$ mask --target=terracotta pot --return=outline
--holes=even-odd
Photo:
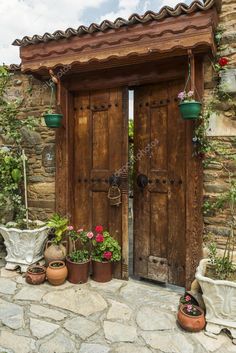
[[[205,319],[204,312],[200,307],[196,306],[193,306],[199,311],[199,315],[197,316],[192,316],[185,313],[187,312],[183,311],[186,309],[187,305],[181,305],[179,308],[178,314],[177,317],[179,323],[184,330],[191,332],[198,332],[204,329],[206,323]]]
[[[82,283],[86,283],[88,280],[90,266],[90,262],[92,261],[89,260],[83,263],[78,263],[72,262],[67,256],[66,261],[66,263],[68,271],[68,281],[75,284]]]
[[[112,263],[110,262],[100,262],[92,260],[92,278],[94,281],[101,282],[108,282],[112,280]]]
[[[44,255],[45,261],[45,265],[48,266],[50,262],[55,261],[65,261],[65,260],[67,253],[67,248],[61,243],[58,245],[57,245],[50,241],[49,240],[46,244]],[[67,244],[65,241],[64,244]]]
[[[25,278],[27,283],[35,285],[37,285],[41,284],[45,281],[46,277],[46,269],[44,266],[34,265],[35,266],[30,266],[27,271],[26,274]]]
[[[46,272],[47,279],[51,284],[56,286],[64,283],[67,277],[68,273],[68,271],[64,261],[51,261],[48,266]],[[57,267],[54,265],[58,264],[61,265]]]

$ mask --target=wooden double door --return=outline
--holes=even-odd
[[[185,227],[186,213],[185,203],[186,147],[186,133],[185,123],[181,120],[178,109],[177,94],[181,89],[184,82],[170,82],[137,87],[134,91],[134,173],[133,182],[134,204],[134,274],[140,277],[181,285],[185,285],[186,231]],[[74,122],[73,193],[74,197],[73,208],[73,216],[75,224],[90,230],[97,224],[102,224],[118,240],[122,247],[122,262],[116,265],[115,277],[128,278],[128,177],[130,162],[128,158],[128,88],[115,88],[96,91],[78,92],[74,93]],[[115,180],[120,183],[121,197],[122,201],[119,206],[111,206],[108,195],[112,175],[119,178]]]

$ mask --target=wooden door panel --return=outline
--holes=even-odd
[[[150,214],[151,225],[150,230],[150,241],[151,255],[162,258],[167,258],[167,244],[166,240],[167,236],[167,232],[166,231],[168,227],[168,197],[166,193],[160,193],[156,192],[151,194],[150,199],[151,202],[150,207],[151,207]]]
[[[128,117],[128,107],[124,103],[127,94],[127,90],[122,88],[87,92],[79,92],[75,94],[74,101],[75,112],[74,137],[75,150],[74,159],[74,182],[75,186],[74,207],[74,223],[78,226],[87,229],[93,229],[98,224],[103,225],[119,242],[122,246],[123,237],[128,237],[124,232],[124,226],[128,220],[128,215],[127,208],[124,204],[128,202],[126,193],[122,193],[122,204],[118,207],[111,206],[108,199],[109,181],[109,177],[121,169],[128,161],[128,149],[125,139],[128,139],[127,123]],[[115,266],[115,277],[121,277],[121,263]],[[122,262],[126,265],[126,259]]]
[[[135,89],[135,112],[134,133],[135,155],[140,154],[142,158],[136,158],[135,175],[143,174],[147,176],[149,181],[148,186],[142,190],[135,182],[134,193],[134,237],[135,257],[134,266],[136,275],[160,281],[183,285],[185,272],[184,264],[185,256],[185,195],[184,191],[185,179],[185,126],[179,115],[176,99],[178,92],[181,88],[182,82],[173,82],[169,83],[142,87]],[[141,154],[140,150],[146,152]]]

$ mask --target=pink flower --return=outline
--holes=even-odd
[[[95,227],[95,231],[98,233],[102,233],[103,231],[103,226],[99,225],[98,225]]]
[[[67,227],[67,230],[71,231],[74,230],[74,227],[71,225]]]
[[[192,98],[194,95],[194,91],[189,91],[187,94],[188,98]]]
[[[186,301],[191,301],[191,297],[188,295],[186,295],[185,298]]]
[[[185,92],[181,92],[178,94],[178,98],[181,100],[184,100],[186,96],[186,93]]]
[[[191,312],[191,311],[193,308],[194,307],[190,304],[188,305],[187,306],[187,311],[190,312]]]
[[[82,227],[81,229],[78,229],[77,232],[78,233],[84,232],[83,231]]]
[[[97,234],[95,240],[96,238],[97,243],[98,241],[99,243],[104,241],[104,236],[101,234]]]
[[[88,232],[87,235],[88,238],[91,239],[92,239],[94,235],[93,232]]]
[[[110,260],[112,257],[112,252],[108,251],[106,251],[105,253],[104,251],[103,258],[105,258],[106,260]]]

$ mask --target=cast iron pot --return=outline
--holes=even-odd
[[[72,283],[75,284],[81,283],[85,283],[88,281],[90,265],[90,258],[88,261],[81,263],[72,262],[68,256],[66,259],[66,264],[68,271],[68,275],[67,280]]]
[[[110,262],[100,262],[92,260],[92,279],[97,282],[102,282],[102,283],[111,281],[112,279],[112,263]]]

